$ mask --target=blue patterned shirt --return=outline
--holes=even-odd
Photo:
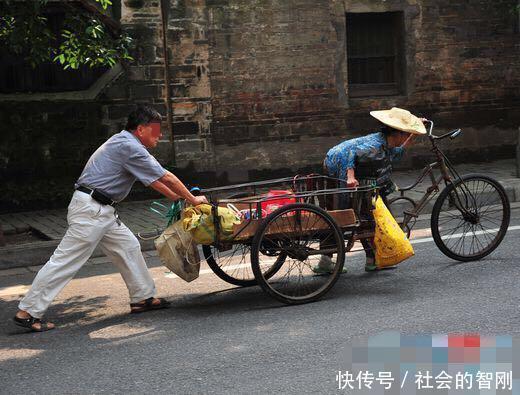
[[[400,147],[389,148],[385,136],[382,132],[377,132],[368,135],[344,141],[330,149],[327,154],[324,163],[328,171],[329,175],[342,179],[347,179],[347,169],[355,169],[358,160],[379,160],[388,157],[392,161],[401,159],[404,152],[404,148]]]

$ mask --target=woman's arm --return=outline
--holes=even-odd
[[[412,134],[410,134],[410,136],[405,140],[403,144],[401,144],[401,148],[404,148],[412,142],[416,135]]]
[[[408,138],[399,146],[390,149],[390,160],[393,161],[399,161],[405,153],[408,145],[410,145],[415,137],[415,135],[414,134],[410,134]]]
[[[358,187],[359,185],[359,183],[355,176],[355,173],[354,168],[351,168],[347,169],[347,178],[346,183],[347,181],[347,187]]]

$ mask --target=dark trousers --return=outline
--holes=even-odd
[[[372,196],[370,192],[347,192],[345,193],[341,193],[328,195],[326,201],[326,210],[339,210],[353,208],[360,221],[361,221],[369,227],[361,230],[363,232],[369,232],[374,230],[372,210]],[[367,261],[374,261],[375,257],[373,239],[366,238],[362,237],[360,240],[366,255]],[[327,189],[343,188],[347,187],[346,181],[334,181],[328,180]],[[327,248],[328,243],[324,240],[321,244],[321,248]],[[360,180],[360,184],[370,185],[364,180]],[[381,197],[386,201],[386,195]],[[332,257],[332,254],[327,254],[327,256]],[[325,172],[327,175],[327,169],[325,168]]]

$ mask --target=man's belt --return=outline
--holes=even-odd
[[[95,200],[101,204],[106,205],[115,206],[117,202],[114,201],[109,197],[103,193],[96,189],[92,189],[81,185],[76,188],[76,190],[88,194]]]

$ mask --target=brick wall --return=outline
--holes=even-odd
[[[167,11],[168,16],[167,33],[169,60],[170,86],[172,98],[173,126],[175,145],[175,152],[172,151],[172,145],[167,130],[167,125],[163,124],[164,140],[155,153],[165,163],[181,168],[195,169],[200,172],[211,171],[214,167],[210,135],[211,112],[208,58],[207,23],[207,12],[202,1],[172,0]],[[136,39],[137,47],[136,51],[137,61],[130,67],[125,79],[106,92],[106,124],[113,124],[122,121],[132,104],[136,102],[153,103],[162,114],[166,114],[165,101],[164,64],[160,4],[159,0],[144,0],[139,2],[123,0],[122,23],[125,29]],[[121,102],[114,111],[115,101]],[[175,153],[175,163],[171,160]]]
[[[320,163],[328,148],[343,139],[372,130],[377,125],[368,114],[370,110],[399,106],[433,119],[441,130],[463,127],[464,136],[444,147],[456,154],[456,159],[489,160],[496,157],[512,155],[519,122],[519,36],[515,29],[514,1],[483,2],[477,1],[460,1],[412,2],[396,0],[382,1],[319,1],[293,0],[284,2],[250,1],[247,6],[239,1],[209,1],[211,29],[210,61],[213,113],[213,137],[217,170],[226,172],[230,182],[256,175],[260,169],[285,169],[289,172]],[[346,12],[383,12],[403,11],[405,20],[406,92],[400,96],[357,99],[349,97],[346,64]],[[403,166],[414,166],[422,162],[428,151],[427,143],[418,143],[405,159]]]
[[[250,1],[245,5],[241,1],[208,2],[210,17],[210,61],[213,114],[212,136],[215,144],[215,159],[218,172],[223,172],[229,181],[266,176],[266,170],[283,169],[287,172],[318,163],[323,160],[318,146],[324,146],[338,140],[346,127],[346,122],[342,114],[343,105],[338,97],[335,72],[336,60],[337,34],[331,21],[331,10],[329,2],[309,1],[280,2]]]
[[[513,155],[520,115],[520,58],[518,16],[513,11],[516,0],[479,1],[445,0],[432,1],[378,0],[249,0],[169,0],[168,26],[174,141],[173,147],[167,132],[155,154],[185,180],[204,184],[237,182],[318,169],[327,149],[344,139],[373,130],[378,124],[367,115],[370,110],[399,106],[435,120],[440,130],[463,127],[464,136],[445,145],[457,160],[484,160]],[[56,196],[68,196],[71,186],[91,152],[112,133],[119,131],[134,103],[149,103],[165,115],[164,63],[159,0],[122,0],[121,25],[136,39],[135,62],[91,100],[61,101],[56,99],[44,101],[16,101],[0,98],[1,117],[7,131],[0,135],[0,174],[2,178],[1,207],[62,204],[66,199],[43,198],[20,192],[37,182],[55,185]],[[346,12],[403,11],[405,26],[405,91],[399,96],[356,98],[349,97],[346,55]],[[404,160],[402,166],[418,166],[428,153],[428,145],[419,142]]]

